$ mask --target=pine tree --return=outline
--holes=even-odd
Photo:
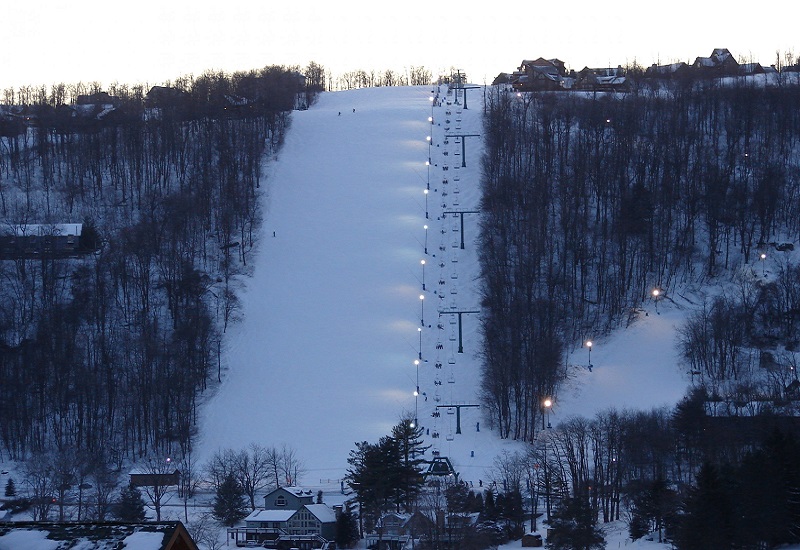
[[[601,550],[605,548],[605,542],[603,534],[597,525],[597,514],[585,497],[567,497],[563,502],[561,506],[553,515],[547,540],[547,548],[551,550]]]
[[[130,485],[120,492],[120,499],[112,508],[113,515],[122,522],[140,522],[146,520],[145,503],[141,493],[136,487]]]
[[[213,505],[212,512],[214,517],[228,527],[233,527],[238,521],[247,516],[248,512],[248,506],[245,497],[244,491],[236,479],[233,474],[229,474],[225,479],[217,490]]]
[[[486,493],[484,504],[483,506],[482,521],[496,521],[498,518],[494,495],[493,491],[490,488]]]
[[[697,475],[696,486],[691,489],[684,504],[684,515],[680,518],[675,541],[676,546],[682,550],[726,550],[734,546],[735,532],[735,524],[734,501],[732,488],[734,484],[733,479],[710,463],[705,463]]]
[[[16,496],[16,489],[15,484],[12,478],[9,478],[9,479],[5,488],[5,497],[7,497],[12,498]]]
[[[335,538],[336,546],[340,548],[349,548],[360,538],[358,524],[356,519],[350,508],[350,506],[346,504],[344,508],[337,518],[335,532]]]
[[[423,475],[425,462],[424,454],[431,447],[423,445],[423,430],[412,418],[408,417],[402,419],[392,430],[392,438],[398,446],[400,454],[400,462],[397,466],[400,473],[399,478],[400,486],[397,491],[399,504],[407,511],[411,511],[424,483]]]

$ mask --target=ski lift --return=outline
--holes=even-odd
[[[456,271],[454,271],[451,275],[451,279],[458,279],[458,275]]]
[[[451,355],[448,360],[448,364],[450,365],[454,365],[456,364],[455,357],[452,355]]]
[[[447,414],[451,415],[455,414],[455,411],[453,407],[448,407],[447,412]]]
[[[458,194],[460,191],[458,185],[456,185],[455,190],[454,189],[453,193]]]
[[[456,336],[454,332],[451,332],[450,336],[449,338],[451,342],[457,341],[456,340]]]
[[[458,196],[455,196],[453,200],[453,206],[459,206],[460,204],[460,200],[459,202]]]
[[[451,288],[450,293],[454,295],[457,294],[457,288],[454,284]]]
[[[457,320],[455,316],[456,315],[451,315],[450,318],[450,324],[453,325],[457,324]]]
[[[446,437],[447,441],[453,441],[454,439],[454,435],[452,433],[448,433]]]
[[[455,383],[455,377],[453,372],[451,372],[448,377],[447,381],[448,383],[453,384]]]

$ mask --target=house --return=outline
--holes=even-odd
[[[306,504],[294,513],[288,520],[288,531],[290,535],[317,535],[327,540],[333,540],[335,536],[336,521],[337,517],[333,509],[324,504]]]
[[[109,522],[83,522],[77,523],[55,522],[12,522],[0,524],[0,548],[37,548],[51,550],[64,550],[76,548],[83,550],[104,550],[110,548],[135,548],[139,550],[200,550],[180,520],[168,522],[115,523]]]
[[[686,78],[691,70],[690,66],[684,62],[677,62],[665,65],[658,65],[654,64],[645,70],[645,76],[651,78],[674,79]]]
[[[628,85],[623,67],[611,68],[592,68],[586,67],[578,73],[576,87],[583,90],[622,90],[626,89]]]
[[[135,470],[130,473],[130,485],[134,487],[160,487],[175,486],[179,484],[181,471],[176,469],[163,472],[156,472],[141,470]]]
[[[245,518],[243,527],[234,527],[227,530],[229,541],[233,541],[236,546],[245,546],[251,543],[269,548],[297,548],[304,550],[323,547],[334,538],[337,518],[337,511],[325,504],[316,504],[313,491],[297,487],[280,487],[264,496],[265,509],[255,510]]]
[[[707,57],[697,57],[692,65],[693,69],[701,76],[708,77],[733,76],[740,73],[739,64],[727,48],[718,48],[713,50],[711,56]]]
[[[384,546],[393,546],[389,541],[396,541],[399,543],[413,538],[428,537],[435,531],[436,525],[427,515],[418,510],[413,513],[400,513],[392,512],[382,515],[379,519],[374,533],[367,536],[368,541],[372,541],[377,543],[379,540],[388,543]]]
[[[547,60],[541,57],[534,60],[523,60],[520,65],[517,71],[514,72],[511,78],[511,83],[513,88],[518,91],[535,91],[558,90],[564,89],[567,85],[568,80],[566,68],[564,62],[558,59]]]
[[[750,63],[743,63],[739,65],[740,74],[745,75],[765,74],[766,70],[760,63],[756,62]]]
[[[285,509],[298,510],[304,505],[314,503],[314,495],[313,491],[291,486],[289,487],[280,487],[265,495],[264,500],[264,507],[266,510],[279,509]]]
[[[82,252],[80,239],[82,234],[83,227],[82,223],[66,223],[62,224],[12,224],[0,229],[0,259],[47,258],[64,258],[77,255]]]

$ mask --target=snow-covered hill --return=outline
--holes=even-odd
[[[221,448],[241,449],[252,442],[270,446],[291,445],[307,466],[305,486],[336,486],[345,473],[348,455],[356,441],[377,442],[405,413],[417,417],[434,449],[449,457],[464,479],[478,485],[498,453],[516,444],[500,440],[482,423],[480,407],[460,407],[460,435],[455,410],[442,405],[479,405],[478,313],[461,314],[463,353],[459,353],[458,316],[448,312],[478,310],[476,240],[478,214],[463,214],[465,248],[461,248],[461,218],[448,212],[478,209],[481,147],[481,89],[471,89],[466,99],[449,95],[446,86],[365,89],[324,94],[309,111],[295,112],[286,145],[270,165],[263,234],[253,275],[243,299],[244,321],[230,329],[223,362],[226,368],[223,386],[204,408],[198,459],[203,460]],[[592,370],[576,368],[574,381],[552,409],[554,423],[574,413],[589,416],[603,407],[641,408],[674,403],[683,393],[687,379],[679,370],[673,349],[675,328],[684,312],[661,305],[659,316],[650,308],[630,329],[593,344]],[[588,364],[588,352],[577,342],[569,364]],[[418,379],[420,396],[414,397]]]

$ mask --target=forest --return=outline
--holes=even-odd
[[[240,287],[257,244],[255,236],[261,222],[260,197],[269,190],[262,170],[263,162],[278,151],[287,129],[292,108],[308,105],[324,86],[323,69],[313,64],[302,79],[296,69],[276,66],[235,74],[209,73],[150,88],[117,85],[104,92],[93,86],[57,86],[6,92],[4,125],[0,145],[0,217],[5,220],[2,232],[9,235],[29,225],[83,223],[82,252],[66,259],[45,254],[0,260],[0,453],[12,461],[52,450],[72,449],[102,464],[117,465],[157,453],[162,456],[186,455],[191,449],[198,404],[207,389],[220,380],[223,333],[238,316]]]
[[[581,342],[635,320],[646,300],[670,300],[674,294],[709,284],[731,287],[736,290],[715,298],[683,329],[682,348],[688,367],[708,393],[725,401],[749,383],[755,392],[777,398],[794,375],[794,352],[798,339],[798,270],[783,260],[778,278],[767,282],[760,278],[760,254],[781,255],[800,234],[799,94],[796,86],[719,85],[719,81],[700,81],[691,86],[640,86],[626,94],[513,93],[496,87],[487,94],[485,121],[486,151],[483,167],[481,254],[483,317],[483,401],[503,437],[533,441],[546,397],[555,396],[566,374],[565,353]],[[764,370],[772,372],[768,384],[761,379]]]
[[[794,464],[798,459],[798,377],[800,274],[790,255],[800,235],[800,96],[797,85],[759,85],[747,80],[701,80],[677,85],[642,80],[627,93],[521,93],[495,86],[486,93],[480,248],[482,306],[482,402],[500,436],[532,443],[528,452],[501,458],[497,472],[505,488],[543,498],[548,520],[578,504],[589,506],[595,520],[626,519],[632,539],[657,531],[682,548],[769,547],[798,540],[799,510],[792,496],[800,487]],[[585,341],[636,321],[646,303],[678,299],[699,301],[677,336],[682,369],[693,390],[671,410],[598,412],[594,418],[571,418],[555,427],[545,426],[547,405],[570,375],[566,354]],[[777,273],[767,279],[762,272],[764,257],[777,258]],[[694,295],[702,288],[718,290]]]

